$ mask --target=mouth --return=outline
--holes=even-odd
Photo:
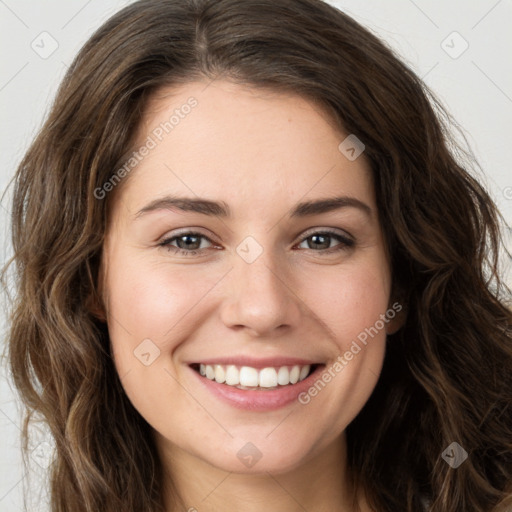
[[[262,359],[238,356],[219,359],[205,360],[188,364],[191,373],[202,386],[204,390],[217,400],[232,407],[250,412],[268,412],[296,404],[299,395],[307,391],[320,376],[327,365],[310,360],[284,357],[277,357]]]
[[[195,363],[188,365],[203,378],[228,387],[249,391],[258,391],[265,392],[292,387],[306,379],[320,367],[325,365],[319,363],[307,364],[299,364],[276,366],[268,366],[261,368],[257,368],[249,366],[241,366],[233,364],[216,364]]]

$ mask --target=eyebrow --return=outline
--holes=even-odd
[[[137,212],[134,216],[136,220],[148,213],[160,210],[171,210],[176,209],[186,212],[193,212],[205,215],[226,218],[231,218],[231,211],[228,205],[224,201],[217,202],[201,198],[197,198],[170,196],[166,196],[152,201]],[[301,218],[329,212],[339,209],[350,207],[356,208],[371,217],[372,213],[372,209],[365,203],[355,198],[346,196],[320,199],[300,203],[294,206],[290,214],[290,218]]]

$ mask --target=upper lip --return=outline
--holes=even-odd
[[[258,369],[269,367],[293,366],[297,365],[301,366],[319,364],[324,364],[320,362],[312,360],[290,357],[275,357],[257,358],[245,356],[234,356],[230,357],[223,357],[198,360],[189,364],[222,365],[246,366]]]

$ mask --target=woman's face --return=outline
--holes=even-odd
[[[171,454],[181,452],[230,472],[283,471],[293,469],[336,443],[372,393],[383,364],[386,331],[390,332],[398,319],[389,320],[391,278],[368,162],[350,140],[339,146],[348,135],[339,133],[314,104],[295,96],[272,94],[223,81],[193,83],[170,90],[152,99],[138,133],[138,165],[125,167],[127,181],[115,193],[102,261],[102,289],[115,364],[128,398],[154,430],[161,446]]]

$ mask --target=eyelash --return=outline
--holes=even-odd
[[[353,240],[340,234],[339,232],[328,229],[312,232],[300,240],[299,244],[300,244],[309,238],[315,235],[327,235],[336,239],[341,243],[329,249],[322,250],[306,249],[310,251],[326,254],[331,254],[354,247],[355,243]],[[213,242],[206,236],[198,232],[186,231],[163,240],[157,245],[164,247],[175,254],[188,257],[196,255],[197,253],[206,250],[202,249],[186,250],[176,247],[170,245],[171,242],[181,237],[188,236],[201,237],[213,244]]]

